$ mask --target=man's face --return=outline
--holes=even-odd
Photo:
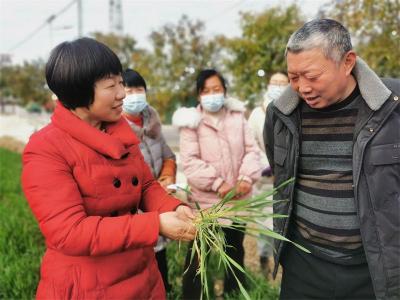
[[[317,48],[295,54],[288,51],[287,58],[287,63],[289,80],[292,87],[299,95],[310,107],[319,109],[324,108],[341,101],[348,96],[348,88],[351,77],[351,70],[354,64],[348,63],[347,53],[340,63],[336,63],[330,59],[326,58],[321,49]]]

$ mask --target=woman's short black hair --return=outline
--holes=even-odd
[[[146,83],[144,79],[140,74],[140,73],[135,70],[129,69],[130,68],[126,69],[124,73],[122,74],[125,86],[130,87],[145,87],[143,88],[147,91]]]
[[[111,75],[118,75],[122,73],[122,67],[120,61],[115,53],[105,45],[91,38],[81,38],[73,41],[61,43],[52,50],[45,69],[47,84],[65,107],[69,109],[74,109],[78,107],[87,107],[94,102],[94,96],[95,82]]]
[[[201,71],[200,72],[197,77],[196,82],[196,91],[197,95],[201,95],[199,94],[204,90],[205,82],[207,79],[213,76],[217,76],[220,80],[224,90],[224,95],[226,92],[226,82],[224,78],[219,72],[214,69],[205,69]]]

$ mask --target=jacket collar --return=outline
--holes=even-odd
[[[189,107],[191,108],[183,107],[179,108],[173,115],[172,120],[172,124],[177,127],[182,128],[186,127],[192,129],[197,129],[197,128],[202,120],[202,110],[200,104],[196,107]],[[245,109],[245,104],[237,99],[231,97],[227,97],[224,102],[224,106],[227,112],[245,112],[246,108]]]
[[[144,126],[140,127],[130,120],[129,119],[126,115],[124,116],[128,119],[128,123],[134,132],[135,132],[136,136],[142,139],[144,134],[148,136],[152,135],[154,139],[155,138],[159,137],[161,133],[161,128],[162,126],[161,121],[157,112],[154,108],[148,105],[141,113],[140,115],[143,121],[143,125]],[[153,134],[148,134],[151,133]]]
[[[352,72],[359,86],[361,95],[370,109],[374,111],[378,111],[392,93],[384,84],[374,71],[369,68],[369,67],[361,58],[357,57],[355,66]],[[289,86],[281,95],[281,97],[274,101],[274,106],[285,115],[291,114],[297,107],[301,100],[296,92]]]
[[[98,152],[114,159],[119,159],[128,153],[128,148],[135,144],[139,144],[139,141],[125,119],[121,117],[119,121],[112,123],[107,123],[104,132],[92,126],[80,119],[58,102],[52,117],[51,118],[53,124],[60,129],[64,131],[77,140]]]

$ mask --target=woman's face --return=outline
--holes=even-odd
[[[95,82],[94,94],[94,99],[93,103],[89,106],[88,113],[88,117],[92,124],[96,122],[115,122],[119,120],[121,116],[122,110],[123,99],[125,98],[125,93],[122,76],[120,75],[110,75],[109,77],[102,79]]]
[[[201,91],[199,96],[202,97],[200,96],[215,94],[223,94],[226,92],[225,91],[221,82],[221,81],[218,76],[214,75],[206,79],[203,90]]]
[[[125,92],[127,95],[136,94],[141,94],[146,93],[146,91],[144,87],[125,87]]]

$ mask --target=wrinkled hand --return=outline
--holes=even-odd
[[[236,191],[236,197],[240,197],[245,195],[249,193],[251,191],[252,185],[251,183],[242,180],[237,184]]]
[[[173,211],[175,212],[166,212],[159,215],[160,224],[160,228],[159,230],[161,235],[168,238],[175,240],[189,241],[194,239],[195,237],[196,230],[191,220],[189,219],[185,221],[181,219],[182,217],[182,212]]]
[[[229,185],[228,183],[224,182],[219,188],[217,193],[220,198],[224,198],[227,193],[233,189],[233,186]]]
[[[191,208],[185,205],[179,205],[176,209],[175,211],[177,212],[179,218],[184,221],[192,221],[195,217]]]

